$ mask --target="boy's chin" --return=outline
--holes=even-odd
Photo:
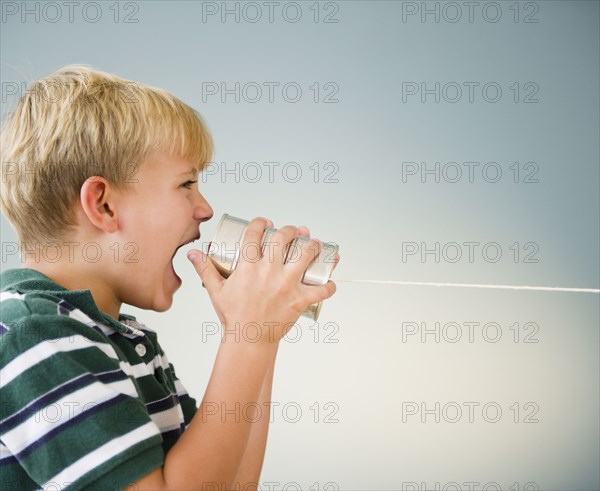
[[[163,279],[162,284],[153,291],[149,291],[144,297],[130,298],[129,302],[125,300],[124,302],[143,310],[150,310],[158,312],[164,312],[171,308],[176,291],[182,286],[182,280],[171,270]]]
[[[172,305],[172,303],[171,301],[168,305],[160,306],[156,307],[151,310],[153,310],[160,313],[169,310]]]
[[[171,308],[173,301],[173,296],[174,292],[170,294],[170,295],[166,294],[159,300],[154,301],[150,309],[157,312],[164,312]]]
[[[163,312],[171,308],[173,303],[174,295],[181,285],[181,280],[175,285],[170,285],[170,288],[164,290],[158,299],[156,298],[152,309],[158,312]]]
[[[139,302],[135,307],[145,310],[151,310],[157,312],[164,312],[170,309],[173,303],[173,299],[175,291],[179,289],[172,286],[169,289],[165,288],[161,291],[155,293],[154,297],[147,298],[143,301]]]

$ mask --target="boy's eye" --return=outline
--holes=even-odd
[[[191,189],[193,185],[197,183],[199,181],[195,180],[189,180],[182,184],[181,186],[187,188],[187,189]]]

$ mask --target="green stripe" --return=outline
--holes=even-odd
[[[0,483],[0,491],[31,491],[40,489],[40,485],[37,485],[27,474],[22,467],[18,465],[18,463],[1,466]]]
[[[21,318],[30,314],[31,313],[27,305],[23,300],[14,298],[10,298],[0,302],[0,319],[3,323],[8,324],[12,321]]]
[[[88,454],[115,438],[121,436],[146,424],[148,418],[144,407],[139,400],[128,399],[94,414],[59,432],[42,446],[30,454],[21,461],[21,465],[30,473],[35,480],[42,482],[50,477],[58,474],[65,466],[65,462],[74,462]],[[120,460],[131,457],[136,452],[128,447],[123,447],[121,452],[111,460]],[[161,445],[161,436],[155,435],[146,445]],[[56,413],[49,415],[47,421],[53,421]],[[63,407],[64,411],[70,410]]]
[[[72,318],[58,315],[42,315],[32,314],[12,325],[10,331],[0,337],[0,361],[2,368],[26,351],[43,342],[54,343],[59,339],[80,335],[92,342],[104,343],[110,346],[112,344],[106,336]]]
[[[164,455],[163,450],[159,447],[155,446],[144,450],[128,460],[120,461],[113,460],[107,464],[99,466],[91,473],[82,479],[81,484],[87,491],[115,491],[120,490],[140,479],[164,464]],[[131,450],[139,452],[140,449],[144,449],[146,443],[142,443]],[[67,490],[71,491],[71,486]]]

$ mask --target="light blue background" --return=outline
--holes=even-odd
[[[270,23],[266,4],[259,2],[263,18],[252,24],[247,3],[226,2],[227,8],[239,8],[240,19],[202,13],[223,3],[142,1],[118,4],[119,22],[115,22],[115,3],[100,2],[102,17],[94,24],[91,6],[86,19],[78,6],[70,23],[64,4],[61,18],[35,1],[26,4],[41,13],[3,17],[1,39],[2,112],[17,100],[10,90],[67,64],[81,63],[168,90],[200,111],[208,123],[216,143],[214,175],[207,175],[200,186],[218,216],[225,212],[245,218],[268,216],[277,224],[307,224],[317,238],[338,242],[343,259],[333,277],[599,288],[599,2],[593,1],[480,2],[470,23],[464,2],[456,2],[464,16],[453,24],[448,2],[425,2],[428,9],[438,8],[441,17],[412,15],[403,20],[403,12],[423,2],[377,1],[298,2],[302,17],[298,22],[285,21],[281,9],[291,3],[282,1]],[[599,295],[351,284],[339,282],[337,295],[325,303],[318,325],[302,319],[299,342],[284,342],[279,355],[273,400],[277,402],[262,479],[264,489],[322,488],[328,483],[343,489],[410,489],[415,482],[427,489],[474,482],[521,490],[529,481],[546,490],[590,490],[599,488]],[[174,264],[184,283],[171,310],[162,314],[124,309],[161,333],[162,343],[188,389],[201,399],[220,339],[212,331],[216,319],[206,293],[182,252]],[[487,182],[478,171],[473,182],[436,182],[402,174],[403,162],[472,162],[497,162],[504,172],[498,183]],[[466,414],[456,423],[402,416],[402,407],[410,404],[497,403],[504,411],[499,423],[487,423],[479,410],[471,423]],[[495,264],[482,258],[480,245],[472,263],[465,257],[455,263],[417,255],[402,260],[402,247],[411,242],[426,245],[472,242],[500,244],[503,255]],[[464,332],[460,342],[406,335],[407,323],[464,323],[499,323],[503,337],[494,343],[483,340],[480,327],[471,343]],[[436,84],[479,82],[472,104],[465,91],[459,102],[434,101],[434,96],[402,98],[405,82]],[[265,90],[257,103],[244,97],[208,95],[205,88],[224,83],[231,89],[236,84],[260,84]],[[514,183],[510,164],[536,162],[538,183]],[[537,323],[536,343],[513,342],[513,323]],[[528,402],[537,404],[537,423],[515,423],[511,404],[519,402],[521,422]],[[254,176],[252,161],[264,168],[262,179],[252,183],[218,171],[237,168]],[[480,87],[492,81],[504,90],[497,104],[484,101]],[[287,83],[299,84],[303,95],[297,103],[286,102],[280,88]],[[303,173],[296,183],[276,170],[296,161]],[[537,244],[536,263],[523,263],[524,243]],[[13,231],[2,217],[2,245],[17,242]],[[523,103],[526,83],[537,84],[536,103]],[[217,219],[202,226],[203,240],[210,241]],[[482,8],[492,17],[496,4],[503,14],[496,23],[484,20]],[[2,268],[17,266],[19,258],[2,254]],[[271,183],[264,162],[279,162]],[[264,83],[279,83],[270,103]],[[509,86],[517,81],[521,90],[517,104]],[[516,263],[510,246],[517,242],[522,254]],[[310,166],[317,162],[322,172],[316,182]],[[337,86],[336,103],[322,101]],[[310,86],[316,82],[320,90],[318,102]],[[332,168],[336,182],[323,182]],[[328,12],[335,23],[321,22]],[[293,424],[298,406],[303,415]]]

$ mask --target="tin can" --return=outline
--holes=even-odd
[[[250,222],[224,213],[218,224],[213,239],[209,244],[207,254],[219,272],[224,278],[228,278],[237,266],[242,252],[251,258],[257,257],[258,251],[250,250],[242,251],[243,236]],[[339,247],[335,244],[323,242],[321,251],[311,262],[303,275],[302,282],[307,285],[322,285],[327,283],[336,265],[336,257]],[[305,237],[297,237],[286,247],[284,263],[292,262],[300,258],[300,250],[308,243],[309,239]],[[264,232],[260,252],[264,255],[271,255],[270,246],[275,243],[270,239],[277,229],[267,228]],[[308,306],[302,315],[316,321],[320,313],[322,302]]]

